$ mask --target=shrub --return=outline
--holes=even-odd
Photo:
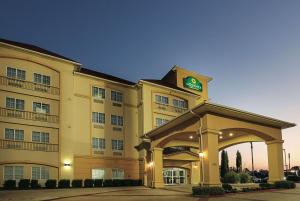
[[[53,189],[56,188],[57,181],[54,179],[48,179],[45,184],[45,187],[49,189]]]
[[[16,189],[16,180],[6,180],[4,183],[3,188],[7,190]]]
[[[133,186],[133,182],[134,180],[129,179],[125,179],[123,182],[124,186]]]
[[[294,188],[296,187],[295,182],[291,181],[278,181],[274,183],[276,189],[277,188],[282,188],[287,189]]]
[[[250,180],[250,175],[247,173],[240,173],[239,175],[240,179],[240,183],[248,183]]]
[[[225,192],[223,188],[221,187],[204,187],[196,186],[198,187],[193,187],[192,190],[194,196],[199,196],[216,195],[223,195]]]
[[[287,178],[288,182],[289,181],[299,182],[300,181],[300,177],[296,175],[288,175]]]
[[[70,188],[70,180],[66,179],[62,179],[60,180],[59,180],[58,184],[58,188]]]
[[[82,180],[77,179],[73,179],[75,180],[72,180],[72,187],[75,188],[81,188],[82,186]]]
[[[131,180],[131,186],[141,186],[142,184],[142,180]]]
[[[84,187],[89,188],[94,186],[94,180],[92,179],[85,179],[84,182]]]
[[[18,188],[21,189],[29,189],[30,184],[30,180],[28,179],[20,179],[19,183],[18,184]]]
[[[240,181],[239,176],[238,174],[232,171],[230,172],[229,172],[225,174],[223,179],[223,183],[238,183]]]
[[[264,190],[265,189],[271,189],[275,188],[275,185],[274,184],[266,183],[261,183],[260,182],[259,187]]]
[[[233,191],[233,187],[229,184],[225,183],[223,184],[222,185],[222,186],[226,193],[227,192],[232,192]]]
[[[106,187],[112,187],[113,185],[113,180],[109,179],[105,180],[104,179],[103,186]]]
[[[103,179],[95,179],[94,182],[94,186],[97,187],[102,187],[103,185]]]
[[[122,186],[122,180],[118,179],[114,179],[113,178],[112,183],[114,187],[121,186]]]
[[[38,182],[38,180],[31,180],[31,181],[30,185],[32,189],[36,189],[41,188],[41,186]]]

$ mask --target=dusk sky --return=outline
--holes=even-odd
[[[0,13],[0,38],[33,44],[58,53],[80,62],[85,67],[124,78],[133,81],[145,78],[159,79],[175,64],[196,72],[213,77],[209,87],[209,95],[212,102],[222,104],[292,122],[300,125],[300,49],[300,0],[290,0],[234,0],[207,0],[184,0],[178,1],[172,0],[134,0],[106,0],[96,0],[79,1],[71,0],[27,1],[1,0]],[[291,156],[291,165],[300,165],[300,128],[298,126],[283,131],[284,147]],[[236,150],[240,149],[243,159],[243,165],[250,168],[250,145],[248,143],[229,148],[230,164],[234,166]],[[267,168],[267,158],[266,145],[262,143],[254,143],[255,168]]]

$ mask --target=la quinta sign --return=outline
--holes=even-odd
[[[183,83],[184,87],[188,88],[202,92],[202,85],[200,81],[195,78],[191,76],[189,76],[183,79]]]

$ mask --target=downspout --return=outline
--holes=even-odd
[[[200,153],[203,153],[203,141],[202,132],[203,122],[203,118],[192,110],[190,110],[191,114],[193,114],[193,115],[198,117],[199,119],[200,126],[199,127],[198,134],[199,132],[199,136],[198,140],[199,138]],[[201,170],[201,180],[200,185],[203,186],[204,184],[204,168],[203,168],[204,166],[203,157],[200,157],[199,155],[200,160]]]

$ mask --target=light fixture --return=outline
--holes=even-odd
[[[149,161],[148,167],[152,167],[154,164],[154,162],[152,160],[150,163]]]
[[[199,152],[199,157],[202,158],[204,157],[204,153],[203,152]]]
[[[223,134],[222,131],[219,131],[219,134],[222,135]]]
[[[223,136],[219,136],[219,139],[223,139]]]
[[[64,163],[65,168],[66,167],[70,167],[72,165],[69,163]]]
[[[192,134],[191,136],[189,136],[190,139],[194,139],[193,138]]]
[[[235,135],[233,133],[229,133],[229,136],[233,137],[231,136]]]

